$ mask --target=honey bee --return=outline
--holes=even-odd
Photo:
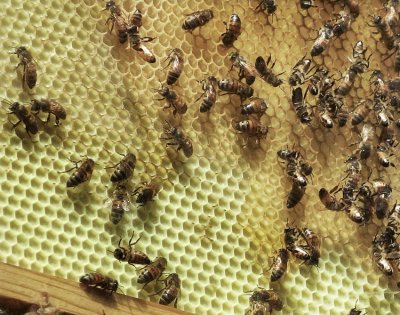
[[[314,42],[314,43],[311,50],[311,56],[314,57],[320,55],[323,51],[327,49],[330,42],[330,39],[334,36],[333,31],[333,25],[328,22],[323,25],[319,31],[318,36]]]
[[[145,61],[149,63],[153,63],[156,61],[156,57],[154,55],[143,43],[152,41],[156,38],[145,36],[147,37],[140,37],[139,31],[139,27],[135,25],[128,25],[127,30],[128,37],[129,39],[130,47],[136,51],[141,58]]]
[[[282,79],[278,78],[279,75],[283,74],[283,72],[278,74],[274,74],[272,70],[275,64],[275,60],[272,64],[270,68],[268,66],[271,61],[271,55],[267,58],[267,62],[265,62],[264,58],[260,56],[256,58],[255,67],[258,72],[259,76],[266,82],[274,87],[278,87],[279,86],[283,83]]]
[[[390,263],[389,260],[384,257],[383,254],[384,249],[382,248],[381,241],[375,236],[373,241],[372,242],[372,254],[373,260],[379,269],[387,276],[391,276],[393,273],[393,268]]]
[[[315,96],[318,95],[320,89],[320,85],[328,78],[328,74],[329,72],[326,68],[325,66],[319,66],[311,77],[310,76],[308,87],[307,89],[309,90],[311,94]]]
[[[267,102],[263,99],[257,97],[253,97],[248,100],[251,101],[247,104],[244,104],[241,109],[241,114],[244,115],[250,115],[255,114],[259,116],[257,117],[260,117],[265,113],[268,108],[268,106]]]
[[[276,257],[274,257],[271,267],[272,270],[270,279],[273,282],[278,280],[283,276],[287,269],[287,266],[289,258],[289,254],[287,250],[287,249],[283,248],[279,249]]]
[[[152,52],[146,46],[142,44],[140,44],[138,48],[136,50],[139,56],[145,61],[149,63],[154,63],[156,62],[156,58]]]
[[[173,108],[173,115],[179,114],[184,115],[187,111],[187,105],[181,97],[177,95],[175,91],[167,87],[161,87],[160,89],[156,90],[162,97],[162,98],[156,100],[163,100],[165,99],[167,101],[168,105],[164,107],[164,109]]]
[[[305,261],[311,258],[308,252],[304,249],[296,244],[298,239],[300,235],[300,231],[295,227],[290,227],[288,223],[287,224],[284,230],[284,242],[287,250],[288,250],[297,258]]]
[[[180,128],[172,126],[168,121],[165,121],[164,128],[164,135],[165,136],[160,139],[168,141],[165,146],[169,146],[172,145],[177,146],[177,151],[182,150],[185,156],[188,158],[193,154],[193,148],[191,140],[186,136]]]
[[[166,305],[168,305],[174,301],[175,301],[174,305],[175,309],[177,306],[178,296],[180,292],[180,286],[181,282],[179,277],[177,273],[172,273],[168,275],[168,277],[164,280],[165,286],[165,288],[164,288],[159,301],[159,304]]]
[[[398,34],[399,30],[399,19],[398,12],[396,12],[396,10],[394,6],[389,3],[388,4],[386,7],[387,14],[384,16],[384,20],[390,27],[394,33],[394,34]]]
[[[360,135],[361,137],[361,141],[359,145],[359,153],[360,159],[364,160],[369,158],[370,157],[373,146],[372,147],[372,142],[375,136],[375,132],[374,128],[370,125],[368,124],[364,124]]]
[[[391,147],[399,145],[398,144],[396,138],[395,140],[396,131],[392,122],[388,127],[384,128],[382,128],[381,133],[379,139],[381,143],[384,143]]]
[[[153,199],[157,194],[160,190],[161,186],[153,181],[149,181],[151,182],[144,182],[143,184],[133,191],[132,195],[137,195],[136,203],[137,203],[141,206],[145,206],[147,202],[152,201]]]
[[[175,83],[177,81],[181,74],[183,69],[184,63],[184,55],[182,50],[178,48],[173,48],[175,49],[172,49],[167,58],[169,61],[167,67],[171,65],[168,71],[167,76],[167,85],[171,85]]]
[[[351,124],[354,126],[359,124],[365,120],[365,119],[369,114],[371,110],[371,106],[370,102],[365,100],[361,100],[358,104],[357,106],[352,113]]]
[[[22,121],[25,126],[25,129],[28,135],[32,134],[36,134],[38,131],[38,126],[36,118],[28,109],[27,107],[17,102],[12,103],[8,101],[5,102],[10,105],[8,114],[12,114],[16,116],[18,118],[18,122],[14,124],[10,122],[13,126],[13,128],[16,128]]]
[[[348,69],[343,76],[340,81],[338,87],[334,90],[335,94],[341,96],[339,97],[343,97],[345,96],[350,92],[352,88],[357,75],[357,73],[356,72],[351,70],[352,69]]]
[[[400,226],[400,204],[396,203],[393,207],[388,216],[387,230],[388,229],[392,231],[392,234],[399,234]]]
[[[31,111],[37,112],[37,113],[41,111],[49,114],[48,115],[46,122],[48,122],[52,113],[55,117],[55,126],[59,126],[59,123],[60,119],[66,119],[67,114],[63,106],[57,102],[53,100],[46,99],[36,100],[38,99],[35,99],[31,100]]]
[[[131,177],[134,171],[136,164],[136,156],[132,153],[128,152],[122,159],[122,160],[115,165],[110,167],[105,167],[108,168],[116,168],[110,178],[111,182],[115,183],[127,180]]]
[[[68,188],[73,187],[75,187],[84,182],[90,180],[91,176],[92,175],[95,163],[92,159],[85,159],[79,167],[78,164],[81,161],[75,162],[77,161],[71,161],[75,163],[75,167],[72,168],[62,173],[69,172],[74,169],[77,171],[74,171],[67,181],[67,184],[66,184]]]
[[[111,206],[111,208],[110,219],[113,224],[118,224],[122,219],[125,211],[129,211],[130,204],[130,200],[128,190],[126,186],[122,184],[118,184],[113,193],[111,198],[106,202],[106,206]]]
[[[294,107],[297,116],[302,124],[309,124],[312,120],[310,115],[308,111],[307,110],[307,104],[305,100],[308,90],[305,91],[304,98],[303,97],[303,93],[301,87],[296,87],[292,92],[292,103]]]
[[[213,11],[208,9],[204,10],[202,10],[194,12],[190,14],[186,15],[187,16],[182,25],[182,27],[184,30],[192,32],[195,28],[203,26],[213,18]]]
[[[395,166],[391,161],[390,163],[390,156],[391,156],[395,155],[393,153],[389,154],[390,148],[388,144],[384,143],[381,143],[377,145],[377,155],[379,163],[384,167]]]
[[[200,96],[196,101],[197,102],[201,97],[205,95],[205,97],[202,102],[200,106],[200,112],[205,113],[203,112],[208,112],[215,103],[217,98],[217,94],[216,89],[218,85],[218,82],[216,78],[212,76],[208,76],[207,79],[201,81],[203,93]]]
[[[385,102],[379,97],[374,97],[373,105],[373,109],[378,123],[380,125],[383,127],[388,127],[393,118],[389,113],[387,110]]]
[[[349,10],[350,13],[353,19],[357,18],[359,16],[360,12],[360,6],[358,2],[358,0],[344,0],[344,4],[348,6]]]
[[[321,188],[319,191],[319,196],[320,200],[325,207],[326,209],[334,211],[341,211],[345,208],[345,203],[340,199],[341,200],[336,199],[334,193],[337,192],[338,188],[336,185],[333,189],[328,192],[325,188]]]
[[[132,240],[134,236],[134,232],[133,232],[128,244],[128,248],[120,246],[122,239],[121,237],[118,244],[118,247],[114,250],[113,254],[116,259],[121,262],[126,262],[129,264],[133,265],[138,264],[143,265],[147,265],[151,264],[151,261],[149,257],[143,252],[138,250],[133,247],[141,238],[141,236],[134,242],[132,244]]]
[[[357,307],[357,300],[354,306],[355,307],[351,309],[349,315],[362,315],[361,312],[362,314],[362,310],[358,310]],[[366,315],[366,313],[363,314]]]
[[[318,7],[314,5],[314,0],[300,0],[300,5],[301,9],[303,9],[307,10],[311,8],[312,7]]]
[[[272,310],[280,311],[283,307],[283,304],[278,294],[272,289],[267,290],[263,288],[259,287],[258,289],[254,290],[249,300],[250,301],[251,309],[245,313],[248,315],[265,315],[268,313],[272,314]]]
[[[230,20],[228,25],[225,21],[224,23],[226,26],[226,31],[222,34],[221,35],[222,41],[224,45],[229,47],[233,45],[234,41],[236,41],[241,33],[241,22],[240,17],[236,14],[235,13],[230,16]]]
[[[328,112],[326,111],[324,106],[322,102],[319,102],[317,106],[318,112],[318,117],[320,122],[324,127],[329,129],[334,127],[334,123]]]
[[[127,28],[127,24],[123,16],[122,15],[121,9],[116,4],[114,0],[110,0],[106,2],[106,6],[104,10],[108,10],[110,11],[110,15],[108,19],[107,18],[106,23],[107,27],[111,21],[111,28],[109,28],[110,34],[115,26],[115,28],[116,28],[120,44],[121,43],[122,44],[126,42],[128,38]]]
[[[253,96],[253,92],[254,92],[253,88],[247,84],[234,79],[223,79],[218,81],[218,85],[219,89],[225,92],[228,92],[225,94],[236,94],[240,96],[241,100],[242,101]]]
[[[261,0],[257,7],[254,9],[257,11],[264,11],[268,14],[266,15],[272,15],[276,12],[277,8],[276,1],[274,0]]]
[[[231,70],[233,66],[239,68],[239,81],[243,78],[245,78],[247,84],[250,85],[254,83],[255,79],[256,69],[249,64],[247,62],[244,57],[240,56],[238,52],[234,52],[229,55],[229,57],[232,63],[232,65]]]
[[[354,200],[354,195],[359,185],[359,183],[361,179],[361,175],[360,173],[352,172],[353,173],[348,173],[347,178],[348,178],[344,185],[343,190],[343,201],[347,204],[351,204]]]
[[[385,45],[388,50],[392,50],[394,47],[394,34],[390,26],[385,19],[380,16],[373,16],[372,19],[372,25],[368,25],[376,28],[378,33],[380,34],[383,41]]]
[[[284,149],[280,149],[282,150],[278,150],[277,153],[278,157],[282,159],[283,160],[289,161],[293,159],[296,160],[299,158],[300,154],[300,152],[294,150]]]
[[[30,53],[26,47],[22,46],[21,46],[17,48],[16,48],[14,52],[12,52],[12,54],[16,54],[20,61],[16,68],[17,68],[22,65],[23,65],[23,74],[22,81],[23,87],[26,83],[29,89],[33,89],[35,87],[37,80],[37,72],[36,65],[33,58],[31,53]]]
[[[320,249],[321,243],[320,239],[317,234],[310,229],[308,228],[304,228],[301,234],[306,241],[308,246],[310,250],[310,257],[306,262],[306,264],[310,265],[314,265],[318,266],[318,264],[320,256]]]
[[[358,224],[364,224],[369,221],[370,217],[370,215],[369,211],[365,211],[368,209],[365,209],[359,206],[353,204],[351,205],[345,209],[345,211],[350,219],[354,222]]]
[[[299,185],[305,187],[307,184],[307,179],[300,166],[300,162],[294,159],[289,159],[291,160],[288,160],[286,171],[288,176],[293,178],[294,181]],[[311,171],[312,173],[312,168]]]
[[[139,28],[142,26],[142,14],[140,10],[136,8],[132,15],[129,16],[128,20],[128,24],[130,25],[134,25]]]
[[[389,201],[391,197],[392,193],[392,189],[390,185],[381,180],[376,180],[374,181],[373,182],[373,188],[375,197],[374,200],[375,205],[376,215],[378,219],[382,219],[386,216],[389,206]]]
[[[295,207],[301,200],[303,197],[305,193],[305,186],[300,185],[298,181],[293,181],[292,188],[288,196],[286,205],[288,209]]]
[[[335,22],[333,26],[333,35],[337,37],[338,37],[342,35],[350,29],[350,26],[353,20],[351,15],[344,11],[340,11],[337,15],[336,13],[336,18]]]
[[[268,132],[268,127],[263,125],[257,120],[253,118],[249,118],[249,119],[236,122],[237,121],[233,121],[232,124],[233,128],[240,133],[245,134],[250,137],[255,137],[256,139],[256,144],[259,144],[259,140],[267,136]]]
[[[306,55],[304,55],[302,59],[298,61],[294,67],[293,66],[292,72],[288,80],[289,84],[292,86],[300,85],[304,83],[306,80],[307,73],[310,71],[311,61],[310,59],[305,59]]]
[[[79,281],[83,284],[90,287],[97,287],[104,290],[109,292],[111,294],[117,291],[118,287],[118,281],[115,280],[107,276],[105,276],[97,272],[92,272],[84,275],[80,277]]]
[[[268,290],[264,290],[263,295],[265,295],[265,297],[270,306],[271,306],[272,310],[281,311],[283,307],[283,304],[278,294],[272,289]]]
[[[144,269],[138,276],[137,282],[140,284],[144,284],[143,288],[147,286],[147,284],[155,280],[158,280],[164,271],[167,265],[167,260],[163,257],[156,257],[154,261],[144,267]]]

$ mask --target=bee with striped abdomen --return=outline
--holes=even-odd
[[[319,196],[320,200],[325,207],[326,209],[334,211],[341,211],[345,208],[345,204],[341,199],[339,200],[335,197],[335,193],[338,191],[338,187],[336,185],[333,189],[328,192],[325,188],[321,188],[319,191]]]
[[[147,265],[151,263],[150,259],[144,252],[140,251],[133,247],[136,243],[138,243],[141,238],[141,236],[134,242],[132,244],[132,240],[134,236],[134,232],[133,232],[128,244],[128,248],[120,246],[122,239],[121,237],[118,244],[118,247],[114,250],[113,254],[116,259],[121,262],[122,261],[132,265],[140,264],[141,265]]]
[[[244,134],[248,136],[249,137],[254,137],[257,145],[259,144],[259,141],[267,136],[269,128],[268,127],[263,125],[256,119],[250,117],[250,118],[245,120],[239,121],[232,121],[232,127],[237,131],[242,134]]]
[[[319,237],[315,232],[308,228],[304,228],[301,234],[305,240],[309,248],[310,258],[305,262],[307,263],[305,264],[318,266],[318,264],[320,256],[320,252],[321,242]]]
[[[333,31],[333,25],[328,22],[327,21],[320,29],[318,33],[318,36],[314,42],[311,51],[311,56],[314,57],[320,55],[322,52],[328,48],[331,38],[334,36]]]
[[[288,209],[295,207],[301,200],[303,197],[304,196],[306,187],[304,185],[300,185],[297,181],[293,181],[292,188],[288,196],[286,205]]]
[[[269,84],[274,87],[278,87],[279,86],[283,83],[282,79],[278,78],[279,75],[283,74],[283,72],[278,74],[274,74],[272,70],[275,64],[275,60],[272,64],[270,68],[268,67],[271,61],[271,55],[270,55],[266,62],[262,56],[257,57],[255,64],[255,67],[261,79],[262,79]]]
[[[235,13],[230,16],[230,19],[229,24],[225,22],[224,23],[226,26],[226,31],[222,34],[221,35],[222,42],[224,45],[229,47],[233,45],[234,41],[236,41],[241,33],[241,22],[240,17],[236,14]]]
[[[376,27],[377,31],[375,34],[379,33],[381,36],[383,42],[388,50],[392,50],[394,47],[394,35],[395,35],[390,26],[385,19],[380,16],[372,16],[372,25],[369,24],[369,26]]]
[[[151,182],[145,182],[140,186],[133,191],[132,195],[137,195],[136,202],[137,203],[141,206],[145,206],[147,202],[152,201],[153,199],[161,189],[160,185],[154,181],[149,181]]]
[[[83,284],[90,287],[97,287],[103,290],[107,291],[111,294],[117,291],[118,287],[118,281],[115,280],[107,276],[102,275],[101,273],[96,272],[92,272],[84,275],[80,277],[79,281]]]
[[[49,113],[46,121],[47,123],[50,119],[50,116],[53,115],[55,116],[55,126],[59,126],[59,123],[60,119],[66,119],[67,114],[63,106],[56,101],[55,100],[45,99],[38,100],[36,99],[32,99],[31,102],[31,111],[38,113],[41,111],[45,113]]]
[[[254,91],[252,87],[245,83],[242,83],[241,81],[233,79],[223,79],[218,81],[218,85],[219,89],[227,93],[224,94],[235,94],[240,96],[241,100],[242,101],[253,96]]]
[[[348,13],[345,11],[340,11],[337,15],[336,13],[336,18],[333,25],[333,32],[334,36],[338,37],[342,35],[350,29],[350,26],[353,20],[352,16]]]
[[[361,100],[356,107],[352,113],[351,123],[353,127],[354,126],[357,125],[364,121],[372,109],[369,100]]]
[[[130,15],[129,14],[128,23],[130,25],[134,25],[139,28],[142,26],[142,14],[140,10],[136,8],[134,12]]]
[[[163,257],[158,257],[154,259],[154,261],[144,267],[143,271],[138,275],[137,282],[140,284],[144,284],[143,288],[147,286],[147,284],[155,280],[158,280],[164,271],[167,266],[167,260]]]
[[[186,15],[187,16],[182,25],[182,27],[184,30],[192,32],[195,28],[203,26],[213,18],[213,11],[208,9],[204,10],[202,10],[194,12],[190,14]]]
[[[174,301],[174,306],[176,309],[177,305],[178,297],[180,293],[180,288],[181,282],[179,277],[177,273],[172,273],[168,275],[168,277],[164,280],[165,286],[160,296],[159,304],[165,305],[169,305],[170,304]]]
[[[6,100],[4,101],[9,105],[9,111],[7,114],[11,115],[11,114],[16,116],[18,118],[18,122],[14,124],[10,121],[11,125],[12,123],[13,128],[16,128],[22,121],[25,126],[25,129],[28,135],[32,134],[36,134],[38,131],[38,125],[36,117],[27,107],[23,105],[18,102],[15,102],[11,103],[10,101]]]
[[[249,103],[241,106],[241,114],[244,115],[250,115],[254,114],[260,117],[265,113],[268,108],[268,106],[267,102],[263,99],[257,97],[253,97],[249,99]]]
[[[125,212],[129,211],[130,205],[130,197],[127,186],[123,184],[118,184],[112,194],[112,197],[107,200],[105,206],[107,207],[111,206],[110,220],[114,224],[118,224],[122,219]]]
[[[207,79],[203,79],[203,80],[199,82],[202,84],[202,88],[203,92],[200,96],[196,101],[197,102],[201,97],[205,96],[200,106],[200,111],[201,113],[208,112],[214,105],[216,101],[217,97],[217,93],[216,88],[217,90],[218,83],[217,79],[213,76],[208,76]]]
[[[175,48],[171,50],[171,51],[168,55],[167,59],[169,59],[169,63],[168,61],[167,67],[170,66],[167,75],[167,85],[171,85],[175,83],[177,81],[181,74],[183,70],[184,62],[184,54],[182,50],[178,48]]]
[[[66,171],[60,173],[64,173],[72,171],[70,170],[75,170],[72,174],[67,181],[67,188],[74,187],[75,187],[87,181],[91,178],[95,164],[94,160],[88,158],[82,162],[80,166],[78,166],[79,161],[72,161],[75,165],[74,167]]]
[[[179,97],[175,91],[167,87],[161,87],[160,89],[156,90],[162,98],[156,100],[166,100],[168,104],[168,105],[164,107],[164,109],[173,108],[173,112],[172,110],[173,115],[176,115],[177,113],[182,115],[186,113],[188,108],[186,103],[180,96]]]
[[[110,34],[115,26],[118,35],[119,41],[122,44],[126,42],[128,38],[127,27],[128,26],[126,22],[124,17],[122,16],[122,12],[120,8],[116,4],[114,0],[110,0],[106,2],[106,6],[104,10],[108,10],[110,11],[110,15],[106,21],[106,25],[108,26],[111,21],[111,28],[109,28]]]
[[[128,152],[116,165],[109,167],[105,167],[108,168],[115,168],[115,170],[111,176],[110,180],[114,183],[125,181],[131,177],[134,171],[136,164],[136,156],[132,153]]]
[[[247,84],[249,85],[253,84],[255,80],[256,70],[256,69],[249,64],[244,57],[240,56],[238,52],[232,52],[229,56],[229,58],[232,63],[232,67],[237,67],[239,70],[239,80],[245,78]]]
[[[182,150],[185,156],[188,158],[193,155],[193,147],[192,142],[189,137],[187,137],[181,129],[181,128],[173,126],[172,124],[167,121],[165,121],[163,129],[164,133],[164,136],[160,139],[167,141],[166,146],[177,146],[177,151]]]
[[[303,84],[307,79],[307,73],[310,71],[311,61],[310,59],[305,59],[306,55],[304,55],[296,64],[293,68],[290,76],[288,80],[289,84],[294,87],[294,86]]]
[[[308,88],[304,94],[303,98],[303,93],[301,87],[298,87],[292,90],[292,103],[294,107],[297,116],[302,124],[309,124],[312,120],[310,115],[307,109],[307,104],[305,101],[308,90]]]
[[[35,87],[37,80],[37,72],[36,65],[33,58],[31,53],[30,52],[26,47],[22,46],[16,48],[14,52],[12,52],[12,54],[16,54],[20,61],[16,68],[17,68],[22,65],[23,65],[23,72],[22,83],[24,87],[25,82],[29,89],[33,89]]]
[[[271,266],[272,271],[271,274],[270,280],[273,282],[279,280],[284,274],[287,270],[287,267],[289,258],[289,254],[287,250],[288,249],[281,248],[280,250],[279,248],[277,255],[273,258],[273,262]]]

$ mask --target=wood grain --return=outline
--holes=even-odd
[[[139,314],[148,315],[188,315],[189,313],[176,309],[151,302],[119,294],[110,295],[93,288],[85,288],[80,286],[79,283],[38,273],[7,264],[0,263],[0,297],[20,300],[25,303],[36,304],[40,302],[42,292],[47,292],[49,296],[49,302],[54,306],[65,312],[82,315],[134,315]]]

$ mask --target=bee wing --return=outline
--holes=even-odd
[[[111,207],[112,203],[112,199],[111,198],[107,198],[105,202],[104,203],[104,207],[109,208],[107,207]]]
[[[128,212],[130,209],[130,207],[131,203],[129,198],[128,198],[124,200],[122,204],[122,209],[123,207],[124,211]]]
[[[292,92],[292,102],[293,104],[298,103],[302,103],[303,101],[303,95],[301,87],[296,87]]]
[[[256,70],[261,74],[265,72],[266,66],[265,59],[264,61],[263,57],[259,56],[256,60],[255,65]]]

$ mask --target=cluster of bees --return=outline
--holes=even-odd
[[[277,152],[278,158],[286,162],[286,173],[288,177],[292,180],[292,188],[288,196],[286,205],[288,209],[295,207],[301,200],[304,195],[308,180],[307,181],[307,176],[311,176],[313,170],[311,165],[304,160],[301,156],[300,152],[293,150],[286,149],[282,149]]]
[[[134,232],[130,239],[127,247],[122,247],[121,244],[122,239],[120,238],[118,245],[113,252],[114,257],[121,262],[126,262],[136,268],[136,265],[144,265],[139,274],[137,280],[138,284],[144,284],[143,288],[153,281],[158,281],[163,274],[167,266],[167,260],[163,257],[156,257],[153,261],[143,252],[135,248],[134,245],[139,241],[141,237],[132,243]],[[174,302],[174,306],[176,307],[180,290],[180,279],[177,273],[170,273],[163,279],[165,287],[153,294],[154,295],[160,294],[159,304],[168,305]],[[79,279],[80,283],[85,286],[99,288],[111,294],[118,290],[118,281],[113,279],[98,272],[92,272],[84,275]]]

